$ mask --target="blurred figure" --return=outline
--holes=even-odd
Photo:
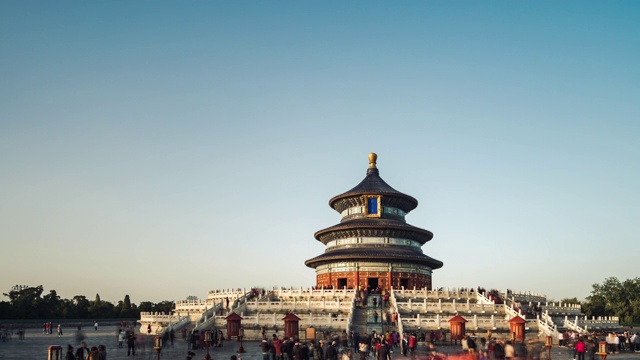
[[[68,345],[67,346],[67,351],[65,356],[65,360],[76,360],[73,350],[73,348],[70,344]]]

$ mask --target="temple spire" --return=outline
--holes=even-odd
[[[369,168],[376,168],[377,154],[375,153],[371,153],[368,155],[369,163]]]

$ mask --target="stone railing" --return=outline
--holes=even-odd
[[[292,298],[310,298],[319,299],[324,298],[347,299],[352,299],[356,293],[354,289],[295,289],[291,288],[287,289],[284,288],[272,289],[272,294],[281,299]]]
[[[161,312],[140,312],[140,318],[139,323],[151,323],[168,324],[172,322],[178,322],[180,319],[180,315],[174,314],[169,314]]]
[[[202,329],[200,328],[206,329],[211,327],[215,321],[215,317],[223,307],[222,303],[216,305],[210,309],[204,312],[201,317],[196,323],[194,329]]]
[[[179,321],[173,324],[169,324],[169,326],[165,329],[168,330],[173,329],[175,333],[183,327],[191,323],[191,320],[187,317],[184,318],[180,319]]]
[[[581,315],[581,306],[578,304],[547,303],[546,305],[542,305],[542,309],[548,311],[552,315]]]
[[[396,307],[399,312],[407,312],[428,313],[432,312],[439,313],[473,312],[480,313],[497,313],[502,305],[479,303],[470,303],[468,298],[465,302],[458,303],[455,299],[451,302],[442,302],[442,298],[435,302],[429,302],[425,299],[419,302],[414,302],[410,299],[406,302],[396,302]]]
[[[478,292],[476,292],[476,302],[480,304],[495,305],[495,301],[492,300],[485,296],[485,295]]]
[[[351,328],[351,326],[353,322],[353,318],[355,310],[355,292],[354,295],[350,302],[351,304],[351,306],[350,306],[347,318],[346,329],[348,332]]]
[[[140,312],[140,319],[138,322],[140,325],[140,332],[146,334],[148,333],[148,326],[151,329],[151,333],[157,335],[162,333],[166,328],[182,321],[190,321],[187,316],[181,318],[179,314],[170,314],[159,312]]]
[[[547,301],[547,297],[545,294],[529,292],[510,292],[509,295],[504,294],[505,298],[509,298],[516,302],[533,303],[544,303]]]
[[[576,317],[575,321],[570,320],[565,315],[564,323],[564,327],[574,331],[580,334],[585,334],[587,333],[587,329],[585,326],[584,328],[579,326],[578,321],[578,317]]]
[[[584,329],[586,333],[590,329],[616,329],[620,327],[619,321],[619,317],[595,317],[587,318],[586,316],[582,317],[576,316],[573,320],[569,320],[569,316],[565,316],[565,324],[570,324],[570,326],[575,326]]]
[[[520,311],[517,311],[513,308],[505,303],[504,306],[505,313],[508,318],[510,319],[517,316],[524,318]]]
[[[439,314],[427,316],[422,316],[418,314],[414,317],[409,317],[405,316],[401,318],[401,322],[403,330],[415,330],[417,329],[428,330],[449,329],[450,325],[449,321],[450,317],[446,316],[442,316]],[[476,331],[488,329],[509,329],[509,325],[506,318],[497,318],[493,315],[485,318],[479,318],[476,314],[472,317],[468,317],[468,322],[466,325],[467,330],[472,330]]]
[[[186,313],[184,312],[196,313],[200,313],[205,311],[213,305],[213,302],[205,300],[180,300],[176,302],[174,308],[176,312]]]
[[[545,312],[541,316],[537,316],[536,320],[537,320],[538,324],[539,334],[543,334],[545,335],[552,336],[553,339],[557,339],[559,334],[558,333],[557,327],[550,316]]]
[[[320,327],[346,329],[346,325],[348,321],[348,315],[346,314],[335,316],[331,314],[295,313],[301,320],[299,322],[299,328],[303,329],[307,327]],[[286,314],[278,313],[258,313],[250,315],[240,314],[243,319],[242,322],[243,327],[264,327],[273,328],[278,326],[284,328],[284,323],[282,319],[286,316]]]
[[[238,297],[244,296],[247,292],[246,288],[241,288],[243,289],[237,288],[239,289],[230,289],[212,290],[208,292],[208,299],[223,299],[223,300],[227,298],[234,299]]]
[[[249,312],[255,311],[268,312],[278,312],[289,311],[293,312],[302,311],[326,311],[331,312],[342,311],[349,312],[353,305],[353,301],[349,299],[329,301],[327,300],[311,300],[311,298],[306,298],[306,300],[276,301],[247,301],[244,309]]]
[[[396,298],[407,299],[405,298],[420,299],[468,299],[476,299],[475,291],[470,291],[467,289],[454,288],[456,289],[444,289],[428,290],[427,288],[419,289],[408,289],[403,288],[399,289],[395,289]]]

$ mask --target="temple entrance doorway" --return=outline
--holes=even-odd
[[[377,289],[379,285],[378,278],[368,278],[367,281],[368,290]]]
[[[409,285],[409,279],[407,278],[401,278],[400,281],[400,287],[403,288],[408,289]]]
[[[338,278],[338,289],[342,289],[347,287],[347,278]]]

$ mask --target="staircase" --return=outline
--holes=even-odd
[[[384,325],[383,320],[383,312],[388,312],[389,308],[383,307],[379,295],[375,295],[377,298],[377,306],[374,308],[372,299],[370,297],[366,308],[354,308],[353,313],[353,318],[351,328],[354,332],[358,332],[360,334],[369,334],[374,330],[379,334],[388,331],[390,332],[398,329],[390,325]],[[374,312],[378,312],[377,321],[374,315]],[[389,324],[391,319],[389,318]]]
[[[352,330],[360,334],[367,334],[367,310],[363,309],[355,308],[353,313]]]

